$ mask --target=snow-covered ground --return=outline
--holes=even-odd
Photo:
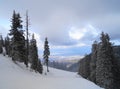
[[[29,67],[28,70],[23,64],[19,63],[15,64],[11,59],[12,58],[5,57],[1,55],[0,56],[0,89],[103,89],[99,87],[93,83],[80,77],[75,73],[64,71],[52,68],[50,68],[50,72],[46,75],[45,76],[43,72],[42,76],[41,74],[30,71]]]

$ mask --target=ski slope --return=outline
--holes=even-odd
[[[30,69],[25,67],[25,65],[21,63],[19,63],[15,64],[11,59],[12,58],[4,57],[1,53],[0,56],[0,89],[103,89],[99,87],[93,83],[78,76],[77,74],[69,72],[56,69],[52,68],[50,68],[50,72],[46,75],[44,75],[45,71],[42,75],[38,73],[33,72],[35,71],[30,71]],[[43,69],[45,70],[45,68]]]

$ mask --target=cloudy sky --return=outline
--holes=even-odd
[[[44,41],[45,37],[48,37],[50,47],[52,56],[82,56],[85,54],[89,53],[91,49],[91,44],[92,44],[94,40],[98,40],[101,32],[104,31],[104,32],[109,34],[111,38],[112,42],[113,42],[118,45],[120,44],[120,32],[119,34],[120,28],[120,0],[0,0],[0,33],[4,35],[8,33],[10,28],[11,23],[10,23],[13,10],[15,10],[21,14],[22,20],[26,21],[25,20],[25,14],[27,9],[29,13],[30,22],[30,26],[29,28],[30,32],[35,34],[40,52],[40,55],[42,55]],[[22,23],[25,25],[25,22]]]

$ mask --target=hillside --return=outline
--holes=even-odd
[[[78,72],[79,66],[79,60],[67,60],[63,61],[65,60],[60,61],[56,60],[57,61],[49,61],[49,66],[54,68],[68,71],[73,72]]]
[[[11,58],[5,57],[2,55],[0,55],[0,89],[102,89],[98,87],[98,86],[93,83],[78,76],[77,74],[69,72],[64,71],[51,68],[50,67],[50,72],[46,75],[44,75],[45,71],[42,76],[38,73],[36,73],[32,71],[30,71],[30,69],[25,67],[25,65],[21,63],[16,63],[16,64],[12,62]],[[45,70],[45,67],[44,68]]]

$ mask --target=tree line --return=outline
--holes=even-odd
[[[101,87],[105,88],[106,89],[120,89],[120,69],[119,62],[120,64],[120,59],[116,54],[113,49],[114,47],[112,43],[111,44],[109,35],[103,32],[102,31],[100,39],[101,41],[99,42],[95,41],[92,46],[92,52],[88,55],[87,55],[82,59],[80,61],[79,71],[78,73],[83,77],[93,82]]]
[[[23,30],[23,26],[20,14],[15,12],[14,10],[13,13],[11,21],[11,29],[10,29],[8,34],[7,37],[6,36],[4,40],[1,34],[0,37],[0,53],[3,53],[5,57],[5,55],[7,55],[12,58],[12,59],[16,64],[16,61],[22,62],[27,66],[25,67],[29,67],[29,63],[30,64],[30,68],[36,72],[38,72],[42,74],[43,70],[43,65],[42,67],[41,61],[38,56],[38,51],[37,42],[34,36],[34,34],[32,35],[32,39],[29,40],[28,33],[29,35],[28,28],[28,14],[26,14],[26,33],[25,35],[25,30]],[[49,73],[48,66],[48,61],[50,53],[47,38],[45,38],[44,54],[43,55],[45,63],[47,66],[47,70]],[[25,36],[26,34],[26,38]]]

